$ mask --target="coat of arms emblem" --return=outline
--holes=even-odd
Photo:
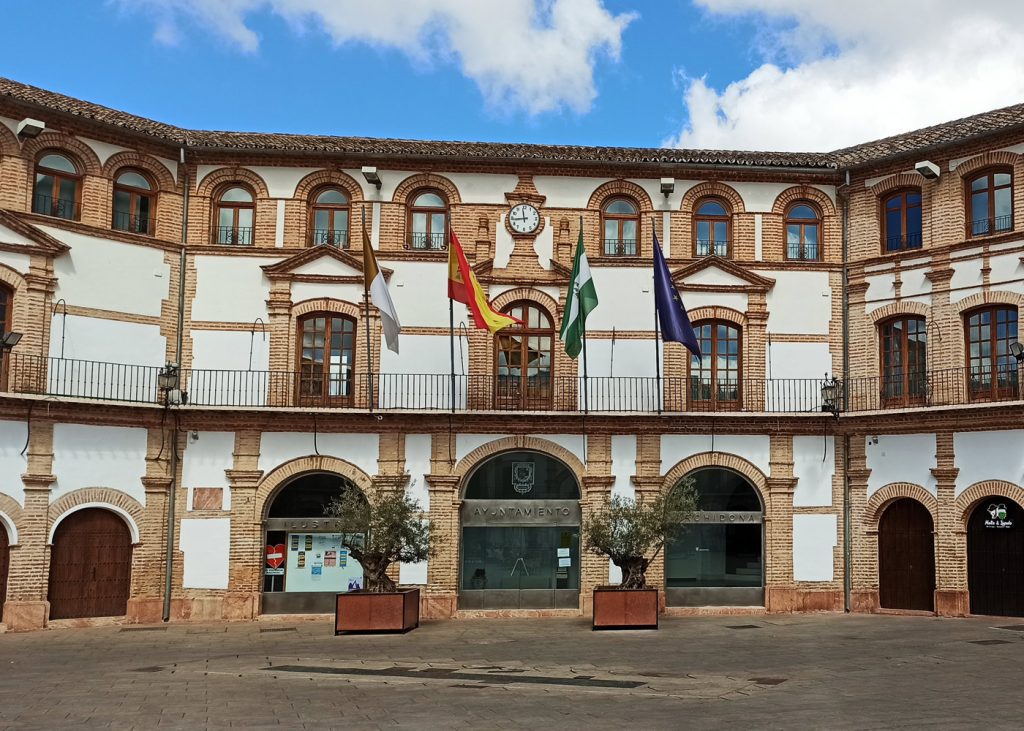
[[[534,488],[535,472],[535,462],[513,462],[512,467],[512,486],[515,491],[520,494],[525,494],[530,492]]]

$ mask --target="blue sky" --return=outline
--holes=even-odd
[[[892,3],[866,0],[858,19],[846,18],[839,3],[816,0],[478,0],[476,7],[492,2],[491,15],[474,14],[456,0],[406,0],[438,11],[425,23],[395,30],[394,4],[360,23],[337,11],[350,0],[80,0],[45,14],[46,30],[41,34],[39,8],[20,2],[5,8],[6,32],[0,75],[186,127],[356,135],[608,145],[666,145],[780,149],[828,149],[1024,100],[1024,83],[1016,72],[996,77],[980,91],[974,71],[996,64],[1022,69],[1020,23],[1012,2],[980,1],[981,10],[963,9],[951,0],[936,0],[928,7],[948,6],[948,20],[930,29],[918,13],[921,35],[948,36],[947,61],[922,62],[919,48],[902,49],[871,25],[875,14],[892,18]],[[998,42],[983,33],[975,45],[954,30],[972,22],[988,23]],[[506,69],[529,66],[544,30],[551,36],[536,70],[505,74]],[[528,15],[531,7],[540,11],[534,21],[512,22],[501,13]],[[39,52],[41,35],[49,49],[74,48],[74,52]],[[495,38],[509,43],[489,56]],[[498,34],[479,42],[482,28]],[[571,70],[557,69],[564,58]]]

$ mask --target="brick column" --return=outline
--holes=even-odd
[[[967,573],[966,531],[956,510],[955,497],[955,487],[959,470],[954,465],[955,459],[952,432],[936,433],[936,466],[931,471],[937,482],[937,523],[935,527],[935,553],[936,585],[934,597],[935,613],[941,616],[966,616],[969,612]]]
[[[866,466],[866,454],[865,435],[853,433],[850,437],[850,452],[848,478],[850,482],[850,492],[851,580],[851,612],[873,612],[879,608],[878,585],[878,537],[877,524],[868,526],[866,512],[868,481],[871,471]]]
[[[26,472],[22,475],[25,497],[17,548],[11,551],[6,602],[4,606],[4,622],[10,631],[33,630],[45,627],[48,619],[49,605],[47,600],[49,551],[48,540],[50,492],[56,478],[52,473],[53,447],[53,422],[36,419],[30,422]]]
[[[261,579],[264,556],[264,538],[262,516],[256,501],[257,488],[263,476],[263,471],[258,468],[261,440],[261,432],[253,430],[236,432],[232,468],[225,471],[231,493],[230,530],[230,548],[228,590],[223,599],[223,619],[251,619],[260,612]]]
[[[773,612],[791,612],[800,607],[801,601],[795,586],[793,571],[793,495],[797,481],[793,474],[793,444],[791,435],[774,434],[770,438],[770,476],[766,482],[767,489],[764,497],[765,593],[765,605],[767,610]]]
[[[293,331],[291,311],[292,305],[289,282],[273,279],[267,304],[269,321],[267,327],[269,334],[269,370],[280,373],[280,376],[272,377],[267,396],[267,404],[271,406],[289,405],[294,401],[298,382],[293,378],[289,378],[283,374],[295,371],[295,339],[297,335]]]
[[[587,617],[592,611],[593,591],[595,587],[607,585],[609,560],[607,556],[586,550],[581,533],[581,565],[580,569],[581,609]],[[603,475],[588,475],[583,478],[581,507],[584,522],[605,504],[611,492],[615,477],[609,474]]]
[[[458,562],[460,550],[460,520],[459,477],[448,474],[430,474],[425,476],[430,496],[430,508],[428,515],[438,551],[428,564],[428,586],[421,599],[421,615],[426,618],[448,618],[454,615],[457,607],[458,579]]]

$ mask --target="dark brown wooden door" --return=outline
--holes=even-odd
[[[983,499],[973,511],[968,524],[968,577],[970,596],[970,610],[972,614],[1004,616],[1024,616],[1024,510],[1014,501],[998,496]]]
[[[89,617],[120,616],[126,613],[130,584],[132,546],[128,525],[118,516],[108,510],[89,508],[71,514],[60,523],[55,534],[51,553],[49,587],[50,619]]]
[[[879,605],[884,608],[934,611],[935,569],[933,523],[930,513],[922,504],[913,499],[903,498],[892,503],[884,512],[879,523]]]
[[[7,579],[9,567],[9,538],[4,525],[0,522],[0,622],[3,618],[3,609],[6,598]]]

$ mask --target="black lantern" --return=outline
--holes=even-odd
[[[168,392],[178,388],[179,380],[179,369],[177,364],[169,362],[160,370],[158,377],[158,386],[161,391]]]
[[[841,401],[843,388],[842,380],[835,377],[829,378],[826,373],[826,377],[821,386],[822,411],[831,413],[837,418],[842,409],[842,405]]]

